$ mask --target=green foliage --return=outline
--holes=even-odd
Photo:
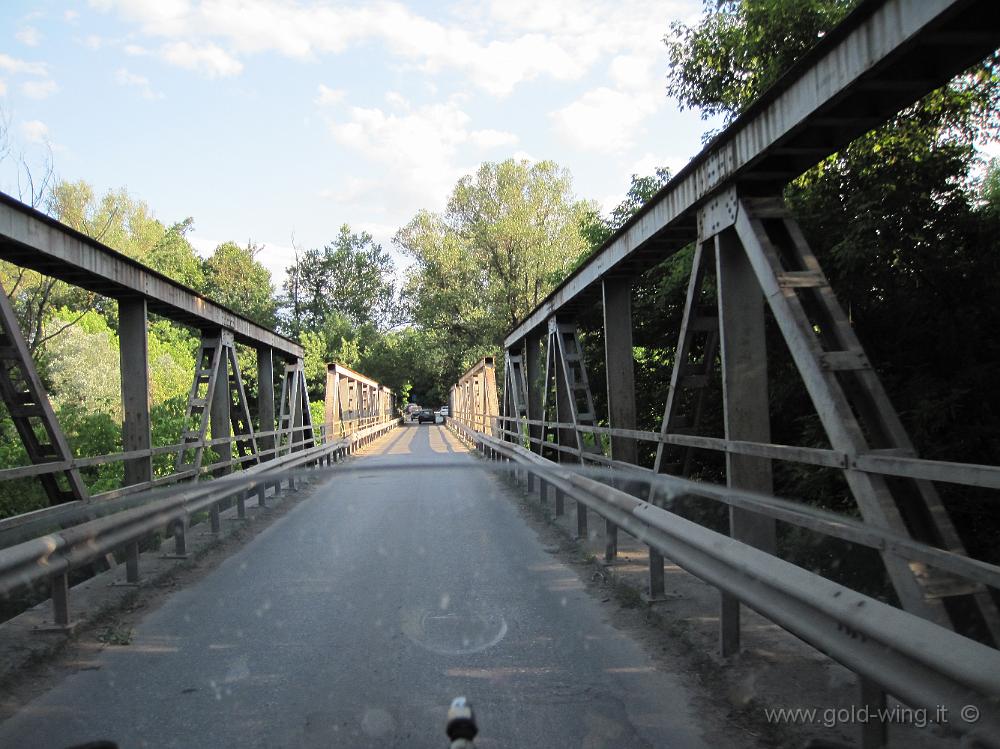
[[[994,158],[989,162],[986,173],[981,186],[979,196],[984,214],[988,216],[1000,216],[1000,160]]]
[[[415,328],[407,336],[416,355],[405,380],[413,385],[412,396],[418,400],[446,403],[450,387],[472,363],[486,355],[494,355],[508,329],[538,304],[589,248],[584,234],[586,217],[594,212],[593,206],[575,199],[569,173],[552,162],[508,161],[482,164],[476,174],[463,177],[455,187],[443,216],[422,210],[396,234],[395,243],[415,261],[409,270],[403,293]],[[377,357],[383,360],[408,356],[397,344],[383,347]]]
[[[117,421],[121,421],[121,385],[119,375],[119,357],[117,336],[110,330],[104,317],[92,310],[79,314],[64,308],[56,311],[44,328],[47,335],[62,330],[45,342],[44,357],[49,381],[53,394],[51,400],[56,411],[60,413],[68,409],[104,414]],[[75,324],[65,327],[75,318]]]
[[[193,218],[187,218],[170,226],[157,241],[142,260],[150,267],[195,290],[205,289],[205,270],[202,262],[186,237],[188,233],[193,227]]]
[[[276,305],[270,273],[255,257],[261,248],[251,243],[242,248],[233,242],[226,242],[217,246],[214,252],[204,263],[205,293],[215,301],[266,327],[273,327],[276,320]]]
[[[671,22],[669,34],[664,40],[667,47],[670,70],[667,93],[678,100],[682,108],[699,108],[704,119],[722,114],[729,122],[756,98],[856,4],[858,0],[705,0],[705,14],[698,25],[689,26],[681,22]]]
[[[285,326],[293,336],[304,330],[317,331],[326,327],[330,319],[345,320],[352,326],[361,327],[369,326],[381,331],[396,324],[398,315],[394,277],[395,269],[389,254],[366,232],[354,233],[345,223],[340,229],[336,239],[321,250],[310,249],[297,256],[295,264],[288,269],[281,304]]]
[[[150,381],[150,395],[151,403],[158,404],[177,397],[186,398],[192,384],[198,340],[190,330],[164,320],[151,319],[149,323],[148,336],[148,354]],[[253,368],[244,368],[243,371],[254,371]]]

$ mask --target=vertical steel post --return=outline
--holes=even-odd
[[[527,415],[529,420],[543,420],[542,408],[544,384],[543,380],[544,376],[542,369],[542,347],[543,333],[530,333],[525,339],[526,384],[527,388],[526,398],[527,406]],[[531,439],[528,449],[539,454],[542,452],[539,440],[542,438],[542,425],[529,425],[528,432]]]
[[[275,413],[274,380],[274,364],[273,349],[269,347],[258,347],[257,351],[258,411],[259,431],[271,433],[269,436],[257,438],[262,460],[270,460],[274,458],[275,438],[273,434],[276,428]]]
[[[630,279],[606,279],[602,282],[609,425],[613,428],[636,429],[636,418],[634,364],[632,333],[631,295],[632,284]],[[611,436],[611,458],[633,464],[638,463],[638,449],[635,441],[627,438]],[[606,560],[611,561],[617,555],[617,527],[608,520],[607,535]]]
[[[556,418],[559,423],[573,422],[572,411],[569,401],[572,394],[567,391],[566,378],[563,369],[566,365],[559,352],[560,347],[556,338],[559,334],[558,321],[553,318],[549,320],[548,351],[554,365],[556,400]],[[583,503],[576,501],[577,535],[581,538],[588,538],[588,523],[587,508]],[[571,427],[557,429],[559,446],[564,447],[574,447],[578,444],[576,430]],[[570,456],[567,452],[559,450],[558,463],[578,462],[578,458]],[[564,498],[563,492],[557,490],[556,499],[557,515],[560,511]]]
[[[151,434],[149,392],[147,322],[147,304],[145,298],[133,299],[122,299],[118,301],[119,322],[121,387],[123,408],[123,428],[122,435],[123,451],[149,450],[151,446]],[[127,486],[149,482],[152,478],[151,455],[124,460],[124,484]]]
[[[222,345],[222,333],[219,332],[219,345],[216,351],[216,355],[219,359],[219,367],[215,382],[214,392],[209,395],[211,399],[210,408],[210,423],[212,440],[231,437],[230,407],[231,403],[229,376],[229,362]],[[229,442],[217,444],[211,447],[221,461],[227,461],[232,459],[232,446]],[[217,468],[213,472],[213,476],[223,476],[229,474],[232,469],[228,464]]]
[[[764,298],[752,268],[734,231],[730,229],[715,236],[725,431],[727,440],[744,440],[762,443],[770,442],[766,346],[765,337]],[[770,459],[726,453],[727,486],[768,494],[772,493],[772,475]],[[774,520],[740,508],[730,507],[730,535],[734,538],[773,554],[776,548],[776,524]],[[723,594],[720,621],[720,648],[723,656],[739,651],[740,635],[739,607],[736,601],[725,601],[729,594]]]

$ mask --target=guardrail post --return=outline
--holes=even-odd
[[[151,438],[148,366],[147,301],[143,298],[118,300],[121,386],[123,410],[122,439],[122,450],[127,452],[151,449]],[[140,457],[124,460],[124,486],[147,483],[152,480],[152,460],[149,454]]]
[[[175,548],[173,556],[181,558],[187,557],[186,535],[187,525],[187,518],[183,517],[173,522],[173,533],[175,544]]]
[[[69,594],[68,573],[63,573],[51,577],[51,597],[53,609],[53,623],[58,628],[67,628],[70,626],[69,607]]]
[[[125,550],[126,582],[130,584],[136,584],[140,581],[139,566],[139,545],[137,540],[126,545]]]
[[[869,719],[861,723],[861,749],[882,749],[888,745],[888,724],[880,719],[884,714],[887,706],[886,693],[879,685],[869,679],[859,675],[860,707],[863,711],[866,707]]]
[[[261,481],[256,484],[258,507],[266,507],[266,501],[267,481]]]
[[[723,397],[726,439],[769,443],[770,439],[764,304],[764,298],[752,267],[734,230],[729,229],[715,236],[717,271],[719,320],[723,383]],[[771,494],[773,490],[771,464],[769,459],[731,453],[726,454],[727,483],[730,487]],[[743,508],[730,507],[730,536],[774,555],[776,548],[776,521]],[[723,594],[720,616],[720,649],[723,656],[736,653],[740,646],[740,619],[739,604],[727,594]]]
[[[248,495],[248,490],[244,489],[237,493],[237,517],[240,519],[246,519],[246,502]]]
[[[565,513],[564,506],[564,494],[563,490],[556,486],[555,491],[554,511],[556,516],[561,516]]]
[[[210,532],[215,535],[221,534],[221,521],[219,503],[218,501],[212,503],[210,509]]]
[[[583,503],[576,499],[577,536],[578,538],[585,539],[589,538],[588,527],[587,507]]]

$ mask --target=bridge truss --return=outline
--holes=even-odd
[[[684,496],[710,497],[729,506],[729,537],[774,559],[778,520],[878,549],[903,610],[926,621],[995,647],[1000,645],[1000,615],[997,608],[1000,568],[969,559],[933,482],[1000,489],[1000,468],[921,460],[829,283],[780,195],[790,180],[995,51],[1000,44],[1000,4],[978,0],[874,0],[864,2],[659,191],[638,213],[506,336],[502,412],[476,412],[476,424],[461,417],[455,427],[491,456],[513,461],[541,479],[542,491],[553,486],[559,514],[564,492],[581,489],[576,479],[544,467],[560,463],[611,468],[642,479],[624,487],[644,499],[628,521],[633,533],[656,535],[640,521],[661,503],[659,476]],[[651,432],[637,430],[631,306],[632,284],[638,276],[689,245],[694,247],[693,263],[660,430]],[[771,444],[764,310],[769,311],[826,433],[830,449]],[[860,523],[838,523],[773,496],[772,463],[777,460],[840,470],[864,520]],[[595,413],[577,317],[598,305],[603,309],[604,362],[607,379],[607,413]],[[749,593],[727,584],[720,587],[720,651],[726,656],[740,649],[740,601],[762,610]],[[685,483],[694,449],[717,451],[725,455],[726,492]],[[577,504],[579,532],[586,534],[588,506],[606,519],[607,559],[615,558],[618,511],[607,504],[613,500],[590,487]],[[713,377],[720,377],[725,438],[700,435],[702,413]],[[664,544],[650,543],[649,596],[662,595]],[[639,441],[656,445],[654,469],[637,467]],[[867,688],[889,683],[868,669],[855,667]],[[801,620],[788,629],[804,637]],[[840,646],[823,638],[826,653]],[[891,685],[898,696],[905,679]]]

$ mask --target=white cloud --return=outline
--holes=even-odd
[[[494,148],[502,146],[513,145],[518,142],[518,138],[515,134],[508,132],[500,131],[493,129],[487,129],[470,132],[469,137],[470,141],[476,145],[483,148]]]
[[[79,16],[78,12],[74,10],[66,10],[63,14],[63,19],[68,22],[72,22],[76,20]]]
[[[372,164],[369,178],[347,182],[347,191],[326,191],[323,196],[339,203],[359,202],[362,195],[367,208],[393,217],[411,214],[421,207],[437,210],[443,206],[457,179],[479,161],[477,151],[516,142],[516,135],[494,130],[475,130],[470,127],[471,119],[453,98],[446,102],[414,107],[404,111],[385,110],[378,108],[349,107],[345,116],[328,121],[330,132],[339,144]]]
[[[22,74],[43,76],[48,75],[48,69],[46,64],[41,62],[28,62],[0,53],[0,69],[12,74]]]
[[[295,59],[312,59],[325,54],[337,54],[361,42],[380,41],[390,55],[429,73],[455,69],[492,95],[506,96],[520,83],[544,76],[559,80],[578,80],[607,55],[632,55],[638,39],[649,39],[649,29],[664,27],[668,18],[677,16],[679,1],[658,5],[639,0],[590,0],[569,4],[520,0],[495,2],[487,8],[474,4],[448,23],[432,20],[398,2],[383,0],[365,5],[278,3],[267,0],[215,0],[198,4],[182,0],[90,0],[95,8],[116,12],[147,36],[189,44],[212,45],[216,63],[225,55],[225,63],[215,65],[216,75],[236,75],[239,71],[237,57],[271,51]],[[651,42],[662,48],[657,34]]]
[[[42,37],[36,28],[28,26],[21,29],[16,33],[16,38],[25,45],[33,47],[38,45]]]
[[[342,89],[332,89],[323,84],[319,84],[317,90],[317,95],[314,100],[314,103],[321,106],[327,106],[336,104],[340,102],[344,99],[346,92]]]
[[[387,91],[384,97],[385,102],[398,109],[405,110],[410,109],[410,102],[401,94],[395,91]]]
[[[49,130],[46,124],[38,120],[30,120],[22,123],[20,127],[21,133],[25,140],[30,143],[43,143],[48,140]]]
[[[104,45],[104,39],[98,35],[94,34],[90,34],[84,38],[84,43],[87,48],[94,51],[98,50]]]
[[[114,75],[115,81],[118,85],[136,88],[141,96],[148,100],[154,100],[165,98],[162,93],[154,91],[150,83],[149,79],[144,76],[133,73],[124,68],[119,68]]]
[[[20,87],[23,94],[28,97],[34,99],[44,99],[60,90],[58,86],[51,78],[37,81],[33,80],[23,82]]]
[[[123,51],[130,56],[144,56],[149,54],[149,52],[144,46],[133,44],[127,44],[123,47]]]
[[[350,176],[343,180],[344,186],[339,189],[326,188],[319,191],[318,195],[321,199],[333,201],[342,204],[357,204],[365,199],[379,188],[380,184],[378,180],[366,178]]]
[[[549,115],[558,134],[567,139],[574,145],[583,150],[603,152],[619,152],[631,147],[645,119],[664,105],[661,97],[655,92],[630,93],[605,87],[600,87],[587,92],[569,105],[553,112]]]
[[[4,96],[6,95],[7,87],[6,82],[2,79],[0,79],[0,96]]]
[[[198,71],[210,78],[235,76],[242,71],[243,66],[241,62],[213,43],[203,43],[199,47],[186,41],[167,43],[161,47],[161,56],[169,63],[186,69]]]

